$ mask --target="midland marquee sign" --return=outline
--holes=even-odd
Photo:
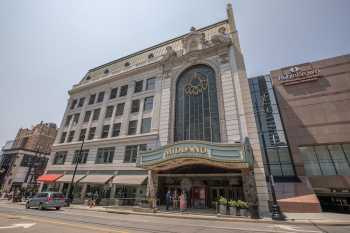
[[[155,150],[145,151],[140,152],[137,163],[138,167],[151,167],[154,165],[178,159],[205,159],[209,161],[222,162],[233,162],[246,163],[251,164],[252,160],[252,156],[249,150],[246,149],[246,145],[238,144],[228,144],[212,143],[200,141],[181,141],[183,142],[178,142],[172,145],[168,145]]]

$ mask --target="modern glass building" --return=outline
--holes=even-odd
[[[295,178],[295,173],[293,163],[280,116],[272,85],[271,79],[269,75],[253,77],[249,79],[249,84],[251,92],[255,118],[257,123],[258,132],[261,142],[266,174],[272,174],[275,180],[288,180],[285,178]]]

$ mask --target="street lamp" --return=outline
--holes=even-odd
[[[84,143],[85,139],[85,135],[82,135],[82,143],[80,148],[79,155],[76,161],[71,182],[68,193],[68,204],[72,203],[73,199],[74,182],[74,180],[78,166],[78,165],[81,161],[81,157]]]

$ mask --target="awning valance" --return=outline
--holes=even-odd
[[[126,185],[140,185],[147,179],[147,175],[119,175],[115,177],[114,178],[112,182],[113,184]]]
[[[112,178],[112,175],[87,175],[87,176],[83,178],[78,182],[83,183],[90,183],[101,184],[105,184],[108,180]]]
[[[58,179],[64,175],[62,174],[44,174],[46,175],[39,176],[37,180],[37,181],[47,183],[52,183],[56,181]]]
[[[73,175],[71,174],[69,175],[65,175],[59,178],[56,182],[65,183],[70,183],[72,180]],[[75,175],[74,180],[75,183],[80,181],[80,180],[86,176],[87,175]]]

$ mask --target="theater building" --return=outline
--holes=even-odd
[[[41,179],[43,183],[42,189],[53,189],[66,192],[70,184],[75,164],[80,161],[74,181],[75,201],[82,201],[97,191],[105,202],[116,204],[123,198],[157,200],[153,205],[164,204],[166,190],[188,193],[188,206],[194,208],[210,208],[220,195],[230,199],[240,199],[258,205],[261,213],[267,213],[269,199],[260,147],[243,57],[234,20],[231,6],[228,5],[226,20],[198,29],[192,27],[189,33],[92,69],[88,71],[84,78],[70,90],[67,106],[53,149],[52,156],[45,174]],[[84,135],[83,156],[78,158]]]
[[[286,141],[294,168],[293,170],[288,170],[288,174],[297,176],[298,182],[291,180],[284,182],[277,183],[278,198],[282,206],[287,210],[301,212],[318,212],[322,210],[350,211],[350,89],[350,55],[336,57],[313,62],[291,66],[271,71],[271,77],[286,137]]]

